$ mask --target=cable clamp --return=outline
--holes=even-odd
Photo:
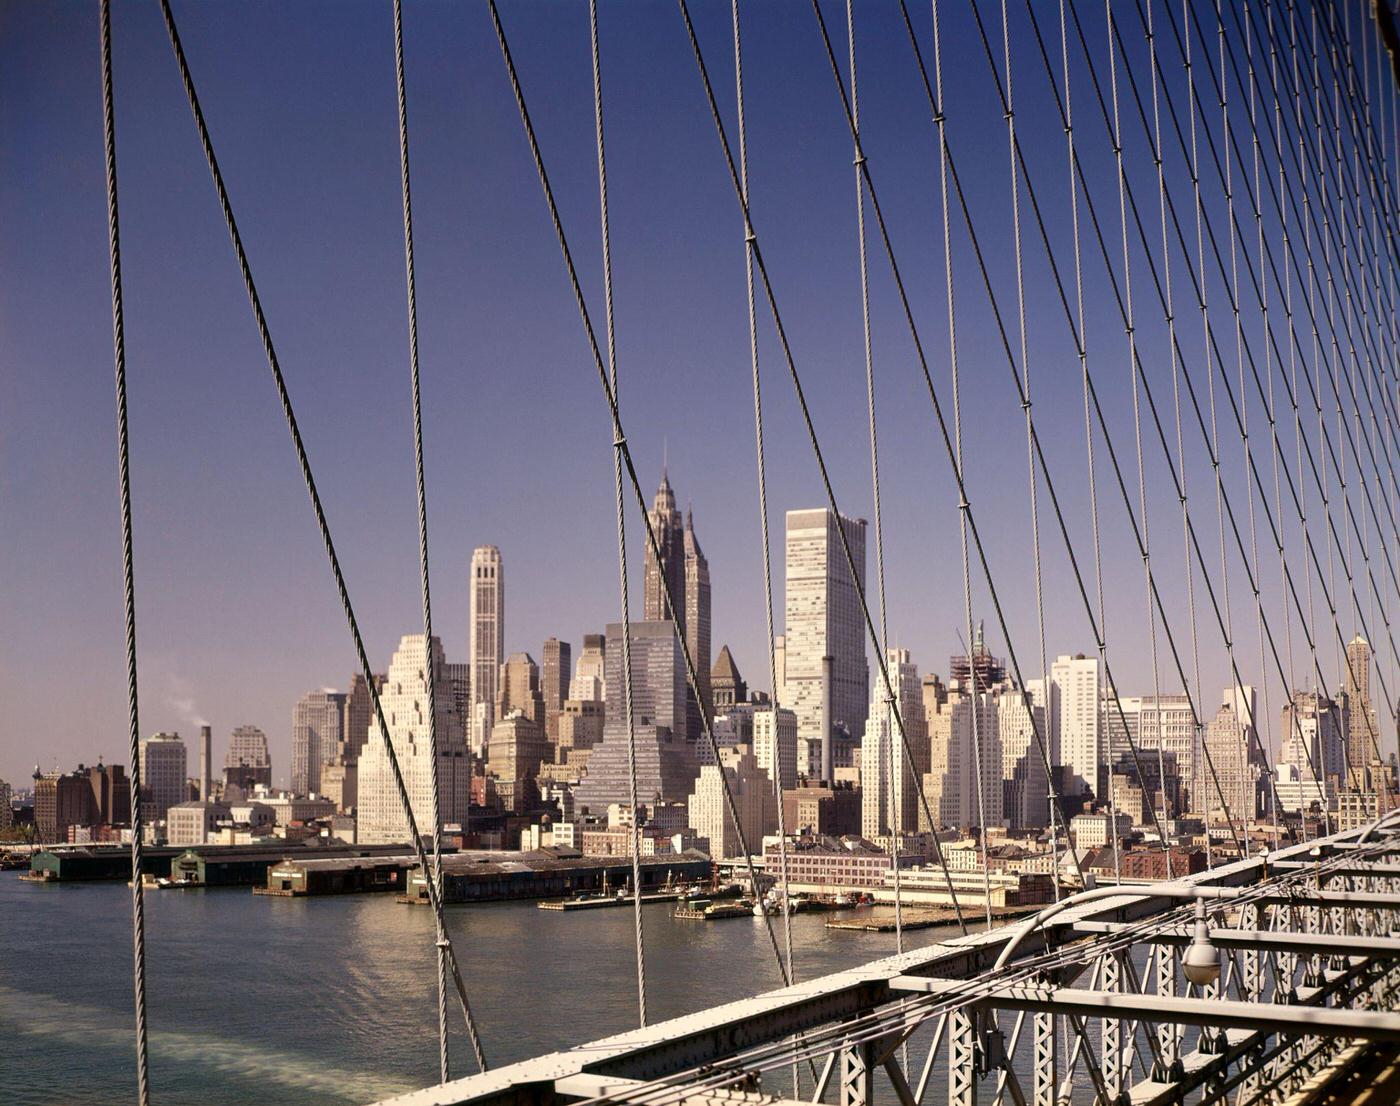
[[[444,937],[439,939],[435,943],[436,947],[443,950],[448,950],[451,946],[451,941],[445,937]]]
[[[946,121],[946,115],[941,111],[936,111],[931,118],[936,125],[942,126]]]
[[[1004,119],[1009,122],[1015,119],[1015,110],[1008,108],[1003,115]]]
[[[853,160],[853,165],[858,168],[866,165],[867,159],[862,150],[858,148],[856,152],[856,156]]]
[[[615,436],[613,444],[615,449],[620,449],[625,448],[627,441],[626,436],[619,434]]]

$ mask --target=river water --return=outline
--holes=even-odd
[[[435,973],[431,913],[383,894],[299,899],[255,896],[245,888],[154,892],[146,895],[148,1013],[153,1101],[161,1105],[258,1106],[367,1103],[437,1081]],[[123,883],[34,885],[0,872],[0,1102],[17,1106],[87,1106],[134,1101],[130,891]],[[628,1030],[637,1024],[632,910],[542,911],[532,901],[448,907],[448,921],[491,1066]],[[781,982],[761,919],[686,922],[671,918],[669,903],[644,907],[649,1019],[654,1022],[777,987]],[[893,935],[825,929],[824,914],[793,916],[794,955],[799,979],[822,974],[893,953]],[[470,1051],[454,1007],[454,1074],[471,1072]],[[908,932],[906,947],[930,944],[951,931],[932,929]]]

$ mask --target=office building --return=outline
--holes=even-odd
[[[546,738],[543,724],[513,708],[495,723],[488,748],[487,771],[495,780],[496,793],[506,811],[520,814],[534,807],[539,799],[536,782],[542,763],[549,758],[550,747]]]
[[[484,752],[494,723],[499,671],[504,659],[505,603],[503,565],[500,550],[493,545],[474,549],[470,568],[471,580],[470,618],[471,622],[471,728],[467,739],[473,749]]]
[[[752,753],[742,748],[722,751],[720,765],[703,765],[688,800],[690,824],[699,837],[707,839],[709,855],[715,859],[743,856],[745,845],[755,856],[762,851],[764,835],[775,830],[777,821],[777,798],[771,778],[758,765]],[[742,838],[728,807],[724,792],[726,780],[742,832]]]
[[[1318,692],[1294,691],[1291,701],[1283,706],[1281,728],[1280,773],[1285,765],[1293,767],[1290,776],[1299,785],[1286,796],[1281,792],[1279,798],[1285,809],[1304,809],[1320,798],[1323,804],[1338,792],[1344,782],[1346,737],[1345,725],[1348,720],[1338,703]],[[1295,797],[1299,805],[1289,805]]]
[[[583,647],[569,683],[568,700],[604,702],[606,696],[605,670],[606,636],[601,634],[585,634],[583,641]]]
[[[686,509],[682,546],[684,555],[685,595],[685,620],[686,640],[694,666],[699,695],[698,708],[708,720],[714,716],[711,681],[711,587],[708,562],[699,544],[694,530],[692,512]],[[698,719],[692,719],[692,729],[698,731]]]
[[[752,710],[750,743],[757,765],[784,790],[795,788],[797,784],[797,726],[795,713],[785,708]]]
[[[929,769],[929,736],[918,670],[908,649],[887,649],[887,666],[903,732],[888,704],[882,678],[877,675],[876,686],[865,724],[861,746],[860,773],[862,800],[862,835],[870,840],[910,832],[918,825],[919,807],[917,782]]]
[[[698,768],[693,734],[689,731],[685,671],[678,639],[669,620],[631,622],[630,651],[639,802],[684,802],[690,793]],[[602,741],[590,751],[588,773],[575,792],[577,807],[594,814],[605,812],[612,803],[631,806],[628,767],[628,740],[626,710],[617,694],[607,710]],[[623,688],[623,624],[607,626],[606,681],[609,689]]]
[[[1000,697],[995,690],[969,695],[960,682],[950,681],[945,694],[936,686],[925,685],[925,703],[932,701],[935,709],[927,714],[930,756],[923,786],[934,824],[930,825],[923,809],[919,810],[919,829],[924,830],[949,827],[970,830],[985,821],[988,828],[1004,825],[1002,774],[1003,760],[998,729]]]
[[[331,689],[320,689],[306,694],[295,704],[292,721],[291,775],[290,785],[292,792],[303,795],[322,792],[322,767],[335,759],[343,743],[343,728],[346,696]]]
[[[440,640],[433,637],[431,644],[420,634],[403,636],[394,655],[380,697],[388,733],[382,734],[376,721],[358,763],[357,837],[360,844],[409,842],[411,836],[385,751],[385,737],[393,744],[419,834],[433,833],[432,796],[434,773],[438,781],[440,822],[460,825],[467,815],[470,790],[471,762],[460,720],[454,708]],[[432,700],[436,713],[437,758],[433,757],[429,739],[427,673],[437,674]]]
[[[272,769],[266,734],[256,726],[246,725],[235,728],[231,734],[224,764],[224,786],[234,785],[246,792],[259,785],[271,788],[272,782]]]
[[[739,672],[728,646],[723,645],[710,673],[710,692],[714,716],[725,714],[730,708],[748,701],[748,686]]]
[[[780,704],[793,710],[797,716],[799,742],[814,742],[826,752],[816,765],[806,756],[805,775],[831,779],[831,735],[839,723],[852,735],[864,732],[870,693],[865,647],[866,629],[860,595],[865,579],[865,520],[839,517],[826,508],[786,512],[785,627],[783,636]],[[843,534],[852,558],[848,563],[842,539]]]
[[[501,668],[494,712],[494,717],[498,720],[517,710],[541,726],[542,732],[545,721],[545,701],[541,691],[540,672],[538,665],[528,653],[514,653],[509,657]]]
[[[1225,822],[1228,804],[1229,821],[1238,826],[1252,821],[1257,813],[1258,770],[1253,748],[1254,689],[1250,687],[1224,689],[1222,706],[1206,725],[1204,744],[1214,770],[1213,777],[1206,781],[1207,791],[1200,803],[1210,822]]]
[[[557,745],[559,721],[571,682],[571,644],[552,637],[544,642],[542,654],[543,659],[540,680],[540,685],[544,703],[544,725],[546,736],[552,745]]]
[[[1049,747],[1045,708],[1008,682],[1001,685],[997,698],[997,732],[1002,758],[1002,796],[1003,816],[1012,832],[1043,829],[1051,823],[1049,778],[1045,760]]]
[[[1050,727],[1060,764],[1066,767],[1074,793],[1088,791],[1097,794],[1107,787],[1107,766],[1101,741],[1100,673],[1098,659],[1081,655],[1058,656],[1052,665],[1049,710]]]
[[[1371,647],[1365,638],[1357,635],[1347,644],[1345,652],[1344,697],[1347,713],[1345,787],[1366,790],[1374,789],[1369,777],[1368,766],[1379,756],[1380,734],[1377,713],[1372,703],[1370,689]]]
[[[177,733],[158,733],[140,741],[140,791],[142,803],[142,818],[148,825],[163,819],[170,807],[188,799],[186,746]]]

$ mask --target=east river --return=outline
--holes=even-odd
[[[365,1104],[434,1082],[437,1077],[435,976],[431,912],[400,904],[386,894],[296,899],[257,897],[242,889],[149,892],[146,896],[148,1013],[153,1102],[207,1106]],[[0,872],[0,1101],[13,1106],[103,1106],[135,1100],[132,999],[130,889],[121,883],[39,885]],[[637,1024],[632,910],[541,911],[531,902],[448,907],[448,921],[492,1067],[623,1031]],[[781,985],[761,919],[691,922],[671,918],[669,903],[644,907],[650,1021],[656,1022]],[[795,969],[802,979],[893,953],[893,935],[825,929],[826,914],[793,917]],[[470,1051],[454,1004],[454,1075],[471,1072]],[[929,944],[950,931],[931,929],[906,933],[906,948]]]

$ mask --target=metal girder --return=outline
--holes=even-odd
[[[1227,1029],[1236,1028],[1318,1036],[1360,1037],[1377,1041],[1400,1042],[1400,1014],[1273,1004],[1095,991],[1072,988],[1041,988],[1013,985],[977,1000],[979,1006],[1036,1011],[1084,1016],[1132,1018],[1150,1022],[1169,1020],[1186,1024]],[[948,982],[918,978],[892,980],[892,986],[913,992],[948,993]]]
[[[1400,957],[1400,938],[1354,937],[1332,934],[1317,934],[1221,928],[1208,931],[1212,943],[1221,948],[1251,951],[1278,951],[1302,955],[1316,954],[1361,956],[1387,959]],[[1193,936],[1185,930],[1175,928],[1140,935],[1142,943],[1181,946],[1189,945]],[[1074,933],[1090,936],[1123,932],[1131,927],[1126,923],[1087,921],[1075,923]]]
[[[873,1106],[874,1098],[875,1043],[867,1040],[843,1044],[839,1054],[839,1106]]]
[[[1346,892],[1310,890],[1304,891],[1266,892],[1251,900],[1260,905],[1292,905],[1300,907],[1357,908],[1400,910],[1400,895],[1386,894],[1371,892]]]
[[[590,1073],[577,1073],[554,1081],[555,1094],[582,1099],[623,1098],[629,1093],[635,1093],[646,1086],[642,1081]],[[713,1088],[689,1093],[680,1102],[681,1106],[804,1106],[806,1105],[754,1091],[735,1088]]]
[[[974,1011],[969,1008],[960,1008],[952,1012],[949,1019],[949,1089],[948,1106],[976,1106],[978,1081]]]

